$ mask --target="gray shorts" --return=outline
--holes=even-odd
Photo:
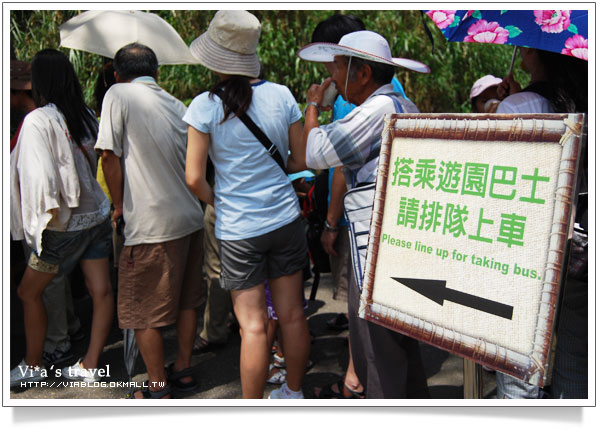
[[[295,221],[271,232],[253,238],[238,240],[218,240],[219,252],[221,263],[221,287],[227,290],[241,290],[251,288],[269,279],[275,279],[282,276],[291,275],[303,269],[308,261],[308,251],[302,218],[298,217]]]

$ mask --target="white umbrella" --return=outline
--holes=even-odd
[[[198,64],[197,60],[190,54],[188,47],[180,36],[170,24],[155,14],[138,11],[132,11],[112,10],[108,11],[92,10],[80,14],[63,23],[59,28],[60,32],[61,46],[93,53],[112,58],[120,48],[130,43],[137,42],[150,47],[156,54],[159,64]]]

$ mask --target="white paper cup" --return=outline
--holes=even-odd
[[[333,104],[338,94],[338,91],[334,82],[331,82],[329,86],[327,88],[324,93],[322,104],[323,107],[333,106]]]

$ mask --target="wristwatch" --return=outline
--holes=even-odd
[[[324,225],[325,230],[331,232],[337,232],[339,231],[339,227],[334,227],[329,224],[327,220],[325,220]]]
[[[313,101],[306,104],[306,106],[304,110],[304,115],[306,118],[306,112],[309,106],[315,106],[317,110],[318,114],[318,116],[321,112],[321,111],[320,107],[318,103]]]

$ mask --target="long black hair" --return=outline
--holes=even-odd
[[[51,103],[55,104],[64,116],[68,128],[72,138],[80,146],[84,138],[91,135],[95,139],[97,135],[97,122],[92,112],[85,103],[81,86],[72,64],[64,54],[54,49],[45,49],[36,53],[32,61],[32,90],[34,101],[38,107]]]
[[[546,87],[536,91],[536,82],[531,85],[532,88],[526,89],[531,91],[538,92],[548,99],[557,113],[587,112],[588,108],[588,62],[578,58],[548,51],[541,50],[537,50],[538,57],[544,68],[546,78],[545,82],[539,84],[540,87]]]
[[[237,75],[233,75],[227,79],[219,82],[211,89],[210,93],[211,97],[216,94],[223,100],[224,117],[221,123],[225,122],[232,114],[239,117],[249,109],[252,99],[253,93],[249,77]]]

